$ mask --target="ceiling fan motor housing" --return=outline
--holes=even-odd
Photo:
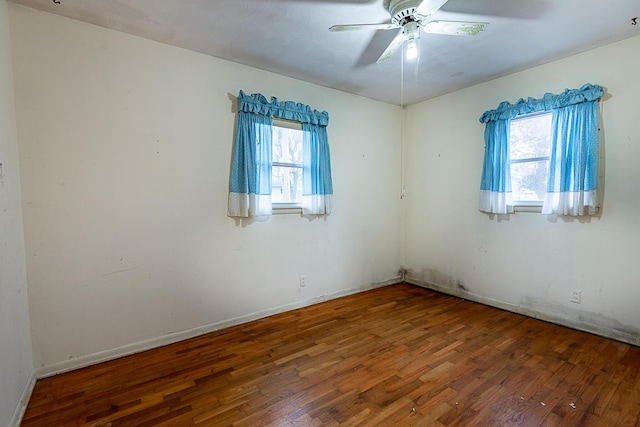
[[[385,0],[384,6],[389,12],[391,14],[392,22],[402,26],[409,22],[415,21],[414,16],[417,8],[422,1],[420,0]]]

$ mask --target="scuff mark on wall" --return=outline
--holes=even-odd
[[[133,267],[131,268],[130,268],[119,270],[109,272],[99,275],[103,277],[105,276],[109,276],[126,272],[131,271],[136,269],[138,267]]]

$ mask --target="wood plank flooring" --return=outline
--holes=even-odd
[[[398,284],[287,312],[164,347],[37,381],[22,426],[472,426],[640,426],[640,348],[404,284]]]

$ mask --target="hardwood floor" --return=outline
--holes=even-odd
[[[331,426],[633,426],[640,426],[640,352],[639,348],[404,284],[398,284],[273,316],[153,350],[37,381],[22,426]]]

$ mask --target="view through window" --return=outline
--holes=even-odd
[[[551,128],[552,112],[520,117],[512,120],[510,126],[509,147],[510,151],[512,196],[515,205],[542,205],[546,192],[551,146]]]
[[[273,132],[272,159],[272,203],[274,207],[283,206],[300,206],[302,201],[303,157],[303,131],[299,128],[292,128],[296,125],[300,127],[299,123],[288,124],[287,127],[281,126],[279,122],[274,121]]]

